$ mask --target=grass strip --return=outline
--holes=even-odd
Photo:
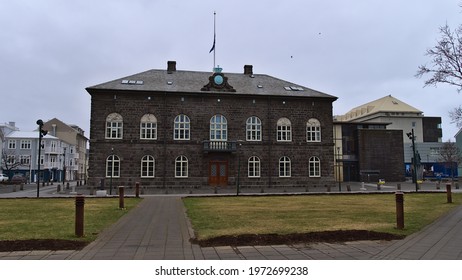
[[[403,230],[396,229],[396,206],[394,194],[309,195],[289,196],[190,197],[183,199],[198,242],[222,236],[233,236],[253,234],[260,235],[270,234],[287,235],[320,232],[345,231],[361,231],[376,232],[407,236],[420,230],[461,203],[462,195],[453,193],[453,204],[446,203],[446,193],[411,193],[404,196],[405,226]]]
[[[134,198],[125,198],[125,209],[118,209],[119,202],[118,198],[86,198],[84,207],[85,211],[84,224],[85,237],[79,238],[74,235],[75,227],[75,199],[71,198],[27,198],[25,199],[0,199],[0,241],[11,240],[64,240],[88,242],[93,241],[102,230],[115,222],[138,204],[142,200]]]

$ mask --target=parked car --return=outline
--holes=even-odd
[[[22,174],[16,174],[11,178],[11,182],[15,184],[19,184],[28,182],[27,181],[27,178]]]
[[[0,174],[0,182],[5,182],[9,180],[9,177],[4,174]]]

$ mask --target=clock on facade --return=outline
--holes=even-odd
[[[214,83],[217,85],[221,85],[224,81],[223,76],[221,75],[215,75],[214,79]]]

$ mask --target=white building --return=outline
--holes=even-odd
[[[14,131],[5,136],[2,155],[3,159],[2,165],[3,173],[8,175],[11,178],[14,174],[21,173],[27,178],[29,182],[36,182],[37,169],[39,160],[38,155],[38,132],[26,132]],[[42,139],[42,146],[40,158],[40,164],[41,176],[40,181],[48,182],[53,181],[63,181],[64,172],[67,166],[71,166],[75,160],[72,157],[75,147],[63,141],[56,137],[49,135],[45,135]]]

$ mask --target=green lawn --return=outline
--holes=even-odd
[[[214,237],[226,235],[255,234],[278,234],[301,233],[340,230],[366,230],[404,235],[408,235],[420,230],[426,225],[430,223],[462,202],[462,194],[453,194],[453,204],[446,204],[446,194],[442,193],[432,194],[405,194],[404,198],[405,218],[405,230],[396,230],[396,207],[394,194],[334,195],[280,196],[200,197],[192,197],[183,199],[198,241]]]
[[[79,239],[74,235],[75,231],[75,199],[68,198],[38,199],[0,199],[0,240],[54,239],[73,240],[90,241],[94,240],[103,229],[112,224],[138,204],[141,199],[129,198],[125,198],[125,205],[126,209],[118,209],[119,203],[118,198],[86,198],[85,203],[84,225],[85,237]]]

